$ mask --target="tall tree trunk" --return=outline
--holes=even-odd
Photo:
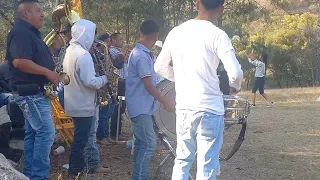
[[[160,38],[164,38],[164,37],[167,32],[167,30],[165,28],[164,10],[165,4],[165,0],[158,0],[157,5],[156,14],[155,12],[154,18],[155,20],[158,24],[160,28]]]

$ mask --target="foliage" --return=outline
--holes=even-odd
[[[273,80],[268,86],[276,85],[282,87],[284,83],[288,86],[298,85],[303,86],[317,84],[317,68],[320,72],[320,63],[317,65],[317,55],[319,55],[319,43],[317,21],[317,15],[312,13],[294,14],[288,14],[283,10],[288,4],[292,5],[293,0],[264,0],[275,7],[270,10],[256,2],[262,2],[257,0],[226,0],[225,7],[225,11],[220,22],[216,23],[231,36],[239,35],[242,40],[233,42],[239,60],[245,73],[245,78],[248,87],[253,77],[253,67],[247,63],[247,55],[253,48],[257,54],[263,52],[267,52],[269,56],[268,65],[268,78]],[[153,19],[160,25],[160,39],[164,40],[168,32],[174,27],[189,19],[196,17],[195,5],[193,0],[87,0],[82,0],[82,4],[84,13],[84,18],[91,20],[97,24],[98,34],[105,32],[111,34],[115,32],[119,32],[123,34],[127,44],[133,44],[138,40],[139,34],[139,25],[145,19]],[[49,32],[52,27],[51,20],[51,12],[57,1],[62,4],[63,0],[42,0],[40,1],[45,13],[44,27],[41,31],[44,37]],[[6,36],[11,26],[4,18],[0,16],[0,59],[4,57]],[[5,1],[0,1],[0,12],[3,11],[9,19],[14,19],[16,6],[16,0],[9,0]],[[315,0],[308,0],[315,6],[317,5]]]

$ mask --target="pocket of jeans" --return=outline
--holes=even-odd
[[[189,119],[188,121],[188,111],[179,111],[181,112],[177,112],[177,116],[176,118],[177,120],[176,127],[177,125],[176,130],[178,132],[175,132],[181,136],[184,136],[188,134],[190,135],[191,127],[191,123]]]
[[[222,132],[221,128],[224,128],[222,127],[221,126],[221,121],[223,121],[223,117],[221,116],[210,114],[204,114],[201,118],[198,128],[198,138],[208,140],[217,138],[219,134],[219,132]]]
[[[29,104],[28,106],[27,99],[24,97],[18,96],[14,96],[14,100],[21,110],[25,119],[28,120],[32,121],[33,117],[31,112],[30,111]]]

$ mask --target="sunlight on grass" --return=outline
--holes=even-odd
[[[271,101],[273,101],[277,104],[290,104],[290,103],[294,104],[298,104],[303,103],[303,104],[308,103],[317,103],[317,99],[320,95],[320,87],[315,87],[317,88],[298,88],[278,89],[266,89],[265,92],[269,97]],[[240,96],[245,96],[249,98],[251,100],[252,95],[251,91],[244,91],[239,93]],[[259,93],[257,93],[257,102],[260,103],[266,103],[262,96],[261,97]]]

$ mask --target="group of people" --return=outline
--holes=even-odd
[[[156,135],[154,129],[153,115],[157,109],[156,101],[160,102],[167,111],[176,111],[177,130],[177,146],[175,163],[172,176],[172,180],[188,180],[189,172],[197,153],[197,179],[206,180],[215,180],[220,171],[219,160],[219,153],[223,143],[224,115],[224,106],[222,93],[220,89],[217,69],[220,62],[224,65],[229,81],[229,94],[236,94],[240,91],[243,74],[230,39],[226,33],[213,24],[221,15],[224,9],[224,0],[196,0],[195,4],[198,14],[196,18],[187,21],[171,30],[167,36],[164,44],[159,43],[159,28],[156,22],[152,20],[144,20],[140,26],[140,38],[128,57],[120,33],[115,33],[110,36],[105,32],[97,38],[108,45],[109,55],[120,76],[118,83],[118,96],[125,96],[125,105],[121,110],[121,114],[127,109],[132,125],[135,138],[133,180],[140,180],[149,179],[149,171],[151,158],[156,149]],[[61,79],[55,69],[54,55],[59,56],[63,43],[57,38],[49,48],[43,41],[39,30],[43,25],[44,14],[37,0],[20,0],[18,7],[19,19],[8,34],[7,41],[7,57],[9,68],[12,97],[22,111],[25,118],[24,165],[24,174],[32,180],[49,179],[50,163],[49,157],[55,134],[55,130],[51,114],[50,100],[45,94],[44,86],[49,82],[57,85]],[[101,166],[98,144],[102,145],[113,144],[113,139],[116,135],[117,112],[114,100],[109,99],[107,105],[101,106],[98,101],[97,91],[105,86],[108,82],[107,74],[96,69],[98,57],[93,48],[97,30],[96,24],[88,20],[82,19],[71,25],[66,26],[60,33],[64,35],[69,44],[63,57],[63,71],[69,75],[70,83],[64,87],[64,91],[59,95],[59,99],[67,114],[72,117],[74,126],[74,138],[72,143],[69,164],[69,177],[74,179],[85,172],[92,173],[108,173],[111,169]],[[156,87],[158,75],[168,80],[175,82],[176,100],[172,101],[161,94]],[[152,49],[156,44],[163,49],[155,49],[160,54],[153,54]],[[260,68],[259,62],[249,60]],[[111,116],[111,131],[109,134],[109,120]]]

